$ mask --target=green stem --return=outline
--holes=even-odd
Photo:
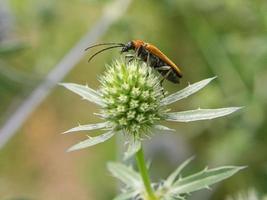
[[[157,199],[151,186],[151,183],[149,177],[147,168],[145,162],[143,148],[141,147],[139,151],[136,153],[135,158],[136,156],[137,165],[139,169],[145,187],[149,200],[157,200]]]

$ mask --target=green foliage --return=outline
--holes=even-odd
[[[160,183],[153,183],[153,186],[157,186],[155,191],[156,199],[160,200],[179,199],[186,199],[189,194],[195,191],[203,189],[208,189],[211,185],[221,181],[230,177],[245,167],[227,166],[210,169],[205,168],[205,169],[197,173],[188,176],[182,177],[181,172],[184,167],[192,160],[192,157],[180,165],[174,172],[170,174],[168,178]],[[108,166],[109,171],[117,178],[121,180],[126,186],[123,193],[115,199],[133,199],[138,197],[142,199],[146,199],[145,193],[145,189],[143,185],[139,174],[129,167],[119,163],[109,163]]]

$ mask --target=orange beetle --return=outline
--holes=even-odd
[[[104,45],[114,45],[101,50],[92,55],[89,59],[89,61],[95,56],[100,53],[104,51],[109,49],[122,47],[121,52],[123,53],[132,50],[135,52],[136,56],[140,58],[142,61],[147,62],[147,64],[159,72],[163,77],[161,81],[161,83],[166,79],[174,83],[179,83],[179,79],[183,76],[182,75],[180,68],[174,63],[163,53],[155,46],[151,44],[145,42],[141,40],[133,40],[125,44],[121,43],[104,43],[98,44],[91,46],[86,49],[87,50],[93,47]],[[134,59],[135,55],[132,55],[128,56],[130,60]]]

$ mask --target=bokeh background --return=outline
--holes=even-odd
[[[88,31],[92,32],[99,27],[94,26],[100,21],[105,25],[104,14],[121,15],[99,34],[95,34],[95,42],[125,42],[137,38],[155,44],[183,69],[184,77],[179,85],[165,82],[164,86],[170,93],[179,90],[191,83],[210,77],[217,76],[216,80],[196,95],[172,105],[172,110],[185,110],[199,108],[212,108],[232,106],[245,106],[243,110],[227,117],[214,120],[191,123],[172,123],[166,124],[178,131],[174,134],[156,135],[146,144],[146,153],[152,163],[150,172],[153,180],[157,181],[167,176],[177,165],[190,156],[195,154],[196,158],[184,173],[194,172],[207,166],[213,167],[223,165],[248,165],[247,169],[213,187],[211,191],[196,192],[190,199],[217,200],[225,199],[229,195],[253,187],[261,194],[267,193],[267,18],[267,0],[134,0],[130,1],[92,0],[0,0],[0,127],[4,127],[10,118],[18,111],[35,89],[46,80],[49,73]],[[45,88],[52,92],[28,115],[22,116],[25,121],[10,139],[0,147],[0,199],[7,200],[100,200],[110,200],[117,193],[118,187],[116,180],[110,176],[106,168],[106,162],[117,160],[120,156],[122,149],[120,138],[116,138],[92,148],[72,153],[65,153],[66,148],[87,137],[83,132],[66,136],[59,133],[79,124],[98,122],[94,114],[99,109],[94,105],[82,100],[74,94],[59,86]],[[90,63],[86,61],[93,52],[86,52],[81,48],[75,51],[81,52],[83,56],[62,81],[82,84],[87,83],[93,88],[98,88],[98,77],[104,70],[104,66],[120,55],[117,49],[101,54]],[[128,9],[125,13],[120,7],[129,2]],[[91,135],[98,135],[97,131]],[[14,127],[17,122],[13,121]]]

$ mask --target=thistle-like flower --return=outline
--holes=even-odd
[[[162,119],[165,112],[164,107],[160,106],[160,102],[163,98],[163,88],[161,87],[157,77],[153,74],[151,69],[143,65],[139,65],[136,60],[128,65],[122,62],[116,61],[113,65],[109,66],[105,74],[100,79],[102,84],[100,92],[105,105],[102,110],[101,116],[106,120],[107,120],[114,131],[123,131],[127,135],[133,136],[134,139],[137,140],[142,138],[149,133],[153,125],[157,123],[161,119]]]
[[[99,90],[94,90],[86,86],[70,83],[66,83],[60,84],[91,102],[95,103],[101,107],[100,113],[98,115],[104,122],[94,124],[80,125],[65,132],[68,133],[79,131],[89,131],[97,129],[107,130],[107,132],[99,136],[89,138],[71,147],[68,151],[81,149],[92,146],[105,141],[109,139],[117,133],[123,133],[128,137],[129,143],[128,148],[125,154],[125,158],[128,158],[139,150],[141,146],[141,140],[152,133],[156,129],[166,131],[170,131],[171,129],[159,123],[166,121],[187,122],[200,120],[211,119],[224,116],[237,111],[241,107],[234,107],[214,109],[200,109],[178,112],[169,112],[166,106],[179,100],[186,98],[206,86],[213,78],[206,79],[191,85],[175,93],[165,97],[165,92],[160,84],[160,80],[150,67],[143,63],[136,61],[128,63],[122,60],[112,63],[107,69],[104,75],[100,77],[101,86]]]

